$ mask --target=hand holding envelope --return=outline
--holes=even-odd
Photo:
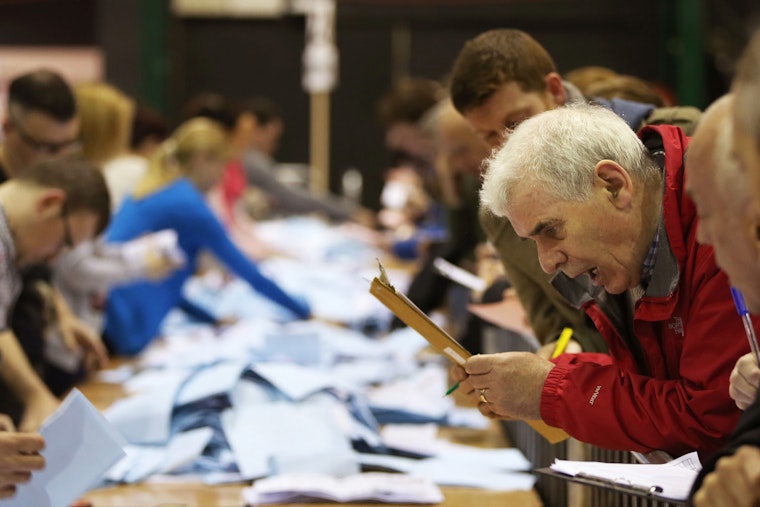
[[[15,493],[17,484],[28,482],[33,471],[43,469],[46,460],[38,453],[45,447],[45,440],[41,435],[34,433],[17,433],[10,418],[0,413],[0,499],[12,497]]]

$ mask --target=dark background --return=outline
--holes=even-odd
[[[758,21],[759,9],[746,0],[337,0],[336,41],[339,51],[339,85],[331,96],[331,189],[338,190],[342,172],[353,166],[365,175],[364,203],[375,208],[382,172],[390,161],[383,147],[383,134],[375,115],[376,100],[389,88],[394,78],[406,75],[444,79],[456,54],[466,40],[488,29],[510,27],[526,30],[545,46],[552,55],[562,73],[582,65],[600,65],[667,85],[680,103],[703,107],[728,89],[735,60]],[[309,97],[301,87],[305,18],[293,15],[277,18],[179,18],[172,14],[169,0],[0,0],[0,45],[92,45],[101,47],[105,55],[107,80],[129,94],[164,111],[172,122],[177,121],[179,106],[198,91],[213,90],[235,98],[265,94],[278,102],[285,112],[286,129],[278,159],[288,162],[308,162]]]

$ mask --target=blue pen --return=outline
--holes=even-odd
[[[742,320],[749,343],[757,364],[760,365],[760,349],[758,346],[757,338],[750,317],[749,313],[746,307],[742,293],[738,289],[731,287],[731,293],[738,312]]]

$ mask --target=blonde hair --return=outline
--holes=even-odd
[[[219,122],[203,117],[195,117],[184,122],[174,131],[171,137],[162,143],[160,147],[150,159],[148,170],[136,187],[133,194],[135,198],[141,198],[169,184],[189,171],[191,159],[199,155],[206,155],[223,158],[229,155],[230,146],[228,134],[224,127]]]
[[[80,136],[84,156],[96,163],[101,164],[119,155],[128,151],[134,112],[134,101],[118,89],[110,84],[99,82],[78,84],[75,91],[81,125]]]

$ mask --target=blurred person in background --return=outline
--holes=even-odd
[[[114,288],[107,296],[104,338],[113,352],[126,355],[136,355],[158,336],[163,319],[172,308],[178,306],[201,321],[216,324],[225,318],[213,315],[182,297],[182,289],[186,280],[195,273],[198,253],[207,250],[230,270],[249,283],[253,289],[287,309],[297,318],[308,318],[311,312],[307,302],[286,292],[270,279],[233,244],[223,226],[206,204],[204,194],[220,181],[230,154],[228,131],[219,123],[204,117],[195,117],[183,123],[152,157],[148,172],[115,216],[106,234],[107,242],[122,242],[136,238],[148,232],[170,229],[175,231],[186,261],[184,266],[160,281],[135,283]]]

